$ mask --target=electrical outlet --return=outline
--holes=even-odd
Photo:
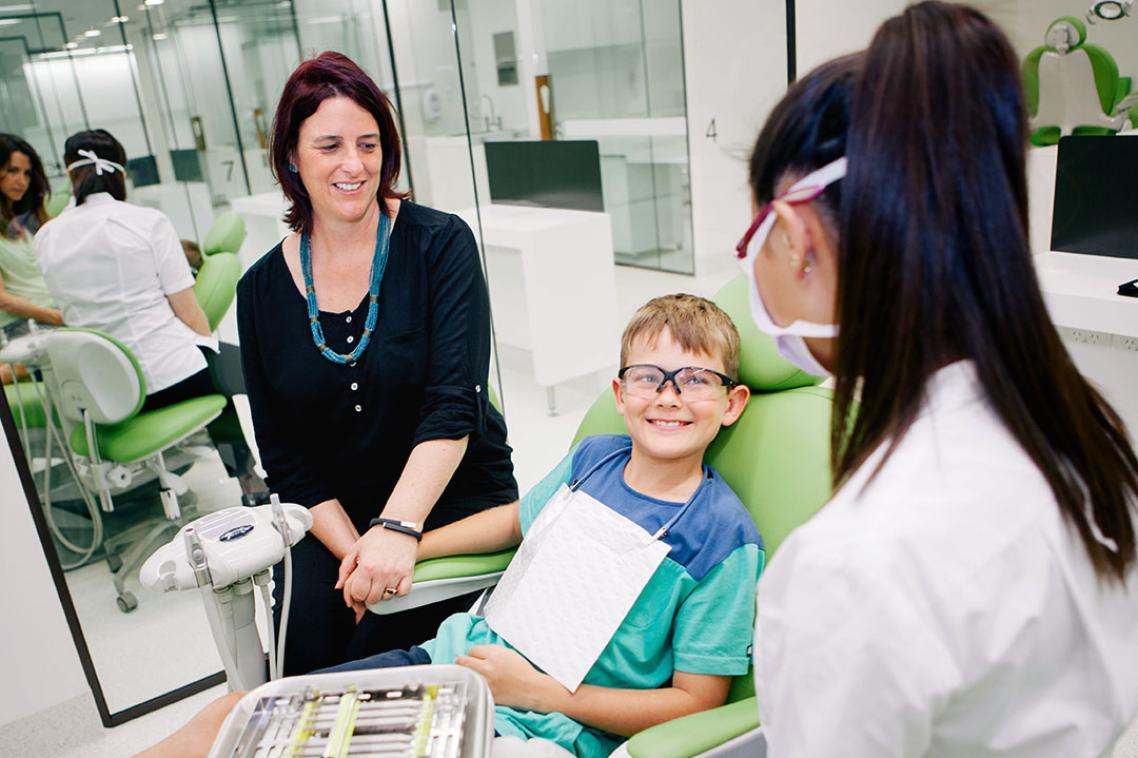
[[[1069,332],[1069,338],[1072,343],[1091,346],[1110,346],[1111,342],[1111,335],[1104,333],[1090,330],[1076,329],[1071,329]]]
[[[1119,335],[1113,335],[1112,346],[1117,349],[1127,351],[1138,352],[1138,337],[1131,337]]]

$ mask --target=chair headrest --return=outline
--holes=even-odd
[[[64,328],[50,332],[47,338],[47,350],[50,361],[49,375],[56,388],[56,406],[62,416],[72,422],[81,422],[84,410],[88,411],[95,423],[114,424],[133,416],[141,407],[147,394],[142,369],[133,355],[121,342],[106,334],[90,329]]]
[[[731,317],[740,335],[741,347],[739,379],[751,389],[758,392],[769,392],[790,389],[818,384],[822,380],[806,374],[780,356],[772,338],[759,330],[753,320],[750,308],[750,295],[746,279],[741,275],[728,283],[711,299]]]
[[[219,252],[204,258],[193,287],[194,294],[206,315],[211,331],[216,329],[227,312],[235,297],[237,283],[241,274],[241,265],[238,257],[235,253]]]
[[[217,217],[206,236],[202,249],[203,254],[207,256],[222,252],[237,253],[245,237],[245,223],[242,217],[233,211],[227,211]]]
[[[1070,50],[1077,48],[1085,42],[1087,37],[1086,27],[1082,20],[1072,16],[1063,16],[1055,20],[1049,25],[1045,34],[1045,45],[1055,49],[1064,54]]]

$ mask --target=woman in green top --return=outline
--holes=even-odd
[[[50,190],[39,156],[28,143],[14,135],[0,134],[0,244],[0,329],[10,335],[23,329],[27,318],[48,324],[62,324],[62,312],[55,307],[35,260],[32,237],[48,219],[44,204]]]

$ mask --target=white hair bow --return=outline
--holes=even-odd
[[[125,173],[124,167],[118,163],[100,157],[92,150],[79,150],[78,153],[82,158],[70,164],[66,167],[68,171],[74,170],[76,168],[94,164],[97,176],[101,176],[105,172],[109,174],[116,170]]]

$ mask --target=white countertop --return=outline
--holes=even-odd
[[[1126,336],[1138,337],[1138,299],[1116,294],[1120,284],[1138,277],[1138,260],[1058,252],[1048,252],[1035,256],[1036,269],[1052,319],[1058,326],[1095,331]]]

